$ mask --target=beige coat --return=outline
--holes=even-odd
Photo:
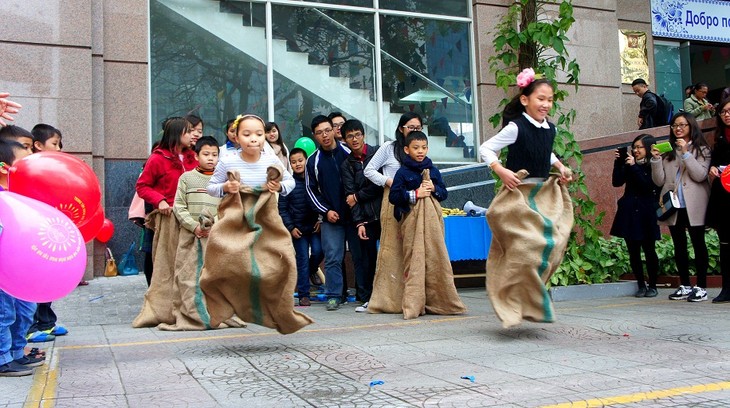
[[[681,167],[685,169],[680,179],[689,220],[691,226],[704,226],[707,206],[709,199],[710,186],[707,179],[710,163],[710,150],[704,147],[703,151],[704,157],[696,158],[693,149],[690,153],[689,157],[685,159],[678,156],[675,160],[669,162],[666,158],[660,159],[651,158],[652,178],[654,183],[662,188],[660,198],[668,191],[674,190],[676,185],[676,175]],[[659,221],[660,225],[675,226],[678,216],[674,214],[665,221]]]

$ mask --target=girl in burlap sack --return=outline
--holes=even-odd
[[[487,292],[495,312],[505,327],[516,325],[523,319],[541,322],[552,322],[554,318],[552,306],[545,284],[561,262],[573,223],[572,203],[564,184],[572,180],[572,172],[558,160],[552,149],[557,129],[546,119],[553,105],[554,91],[551,81],[537,78],[533,70],[528,68],[517,76],[517,84],[521,91],[503,110],[503,130],[480,146],[480,156],[504,183],[488,209],[487,218],[493,235],[487,262]],[[504,147],[508,147],[507,161],[504,167],[497,155]],[[558,175],[551,174],[551,167],[557,169]]]
[[[265,142],[264,121],[256,115],[244,115],[238,117],[235,124],[238,143],[241,147],[241,154],[221,158],[207,187],[209,195],[223,198],[219,207],[219,220],[213,226],[208,240],[200,282],[205,298],[210,319],[210,325],[214,327],[235,315],[249,322],[275,329],[283,334],[292,333],[313,322],[308,316],[294,310],[293,297],[297,276],[294,248],[290,236],[278,212],[276,192],[285,196],[295,188],[295,180],[283,167],[275,155],[261,154]]]
[[[404,282],[403,275],[404,268],[403,259],[402,237],[400,236],[398,223],[393,216],[394,207],[388,200],[389,191],[396,173],[400,168],[406,155],[404,151],[405,138],[410,132],[422,130],[422,120],[419,114],[412,112],[406,112],[401,117],[395,132],[395,140],[386,142],[381,146],[364,169],[364,174],[372,183],[385,188],[381,208],[381,235],[372,294],[367,306],[368,313],[401,313]]]

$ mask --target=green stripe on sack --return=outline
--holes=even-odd
[[[199,315],[206,329],[210,329],[210,317],[204,304],[203,299],[203,295],[202,291],[200,287],[200,280],[203,264],[203,252],[201,240],[197,238],[197,251],[196,280],[196,284],[194,302]]]
[[[553,237],[553,222],[542,214],[538,209],[536,204],[535,197],[543,187],[544,183],[537,183],[535,187],[530,191],[528,198],[529,207],[542,217],[544,230],[543,235],[546,241],[546,245],[543,249],[541,263],[538,268],[538,274],[541,278],[547,269],[549,264],[549,257],[555,246],[555,241]],[[543,301],[544,321],[551,322],[554,320],[548,292],[543,284]]]
[[[260,293],[261,273],[257,261],[255,257],[254,248],[259,239],[262,232],[263,231],[261,226],[255,222],[255,213],[256,203],[246,212],[245,217],[247,222],[254,232],[254,238],[251,247],[249,248],[251,261],[251,276],[249,293],[254,323],[259,325],[263,325],[263,313],[261,305]]]

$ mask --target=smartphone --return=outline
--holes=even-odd
[[[629,147],[621,147],[616,149],[619,155],[619,160],[624,161],[626,160],[629,154]]]
[[[660,143],[657,143],[655,146],[659,152],[663,154],[669,152],[673,150],[673,149],[670,143],[668,142],[664,142]]]

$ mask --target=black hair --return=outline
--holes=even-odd
[[[340,112],[336,111],[335,112],[331,112],[327,117],[331,120],[332,120],[337,117],[341,117],[346,120],[348,119]]]
[[[272,129],[276,128],[278,136],[277,140],[274,143],[278,144],[281,148],[282,155],[283,154],[286,158],[287,154],[287,149],[286,149],[284,144],[282,135],[279,126],[274,122],[266,122],[265,125],[264,130],[265,128],[265,133],[270,133]],[[267,139],[266,141],[268,143],[269,143]]]
[[[305,150],[301,148],[296,147],[292,149],[289,154],[289,158],[290,158],[295,154],[302,154],[306,160],[308,157],[308,156]]]
[[[160,141],[159,148],[165,149],[172,152],[181,151],[186,147],[181,144],[181,136],[184,132],[188,132],[192,126],[184,117],[174,117],[166,119],[163,134],[163,135]]]
[[[405,125],[408,122],[413,119],[418,119],[422,126],[423,122],[422,118],[418,113],[414,112],[406,112],[401,115],[399,120],[398,125],[395,131],[395,140],[393,143],[394,151],[394,155],[396,159],[399,163],[403,163],[405,157],[404,146],[406,146],[405,140],[405,136],[401,130]]]
[[[355,131],[360,131],[364,136],[365,131],[362,122],[356,119],[351,119],[345,121],[341,128],[341,133],[344,139],[347,133]]]
[[[190,123],[193,128],[199,124],[203,124],[203,126],[205,125],[202,119],[198,116],[194,114],[187,114],[184,118]]]
[[[636,136],[632,142],[632,149],[634,145],[637,141],[641,141],[647,153],[647,157],[649,157],[651,149],[652,146],[657,143],[655,137],[651,135],[647,134],[641,134],[637,136]]]
[[[226,123],[225,128],[225,132],[226,134],[236,120],[234,117],[233,119],[229,119]]]
[[[37,151],[35,147],[35,142],[39,142],[43,145],[50,139],[54,136],[58,135],[61,140],[63,136],[61,132],[56,128],[50,125],[40,123],[35,125],[31,131],[31,133],[33,136],[34,143],[33,150]],[[62,148],[62,143],[59,143],[59,147]]]
[[[16,152],[20,150],[25,150],[25,147],[20,143],[13,140],[4,140],[0,139],[0,162],[4,162],[7,166],[12,166],[15,160]]]
[[[648,86],[647,82],[644,79],[640,78],[636,78],[631,84],[632,87],[638,85],[643,85]]]
[[[410,146],[410,144],[414,141],[428,141],[428,139],[426,134],[420,131],[413,131],[408,134],[405,139],[405,146]]]
[[[687,112],[680,112],[675,114],[670,121],[671,126],[679,117],[684,117],[689,125],[689,132],[693,150],[696,158],[706,158],[703,152],[703,147],[709,150],[709,146],[703,133],[694,116]],[[666,153],[667,161],[673,161],[676,157],[676,142],[677,138],[674,132],[670,125],[670,127],[669,141],[673,148],[670,152]]]
[[[16,140],[17,138],[24,137],[34,139],[33,134],[25,129],[15,125],[8,125],[0,128],[0,139],[6,139]]]
[[[330,126],[333,126],[332,123],[331,119],[326,116],[322,115],[317,115],[312,119],[311,124],[311,129],[314,134],[314,132],[316,127],[320,125],[321,124],[326,122],[330,124]]]
[[[725,137],[728,127],[722,119],[721,112],[728,105],[730,105],[730,97],[726,97],[721,101],[716,110],[715,117],[716,115],[716,127],[714,137],[715,147],[719,144],[726,144],[728,143]],[[730,109],[729,107],[725,109]]]
[[[199,154],[203,147],[206,146],[211,146],[215,147],[219,151],[220,149],[217,141],[213,136],[207,135],[209,136],[204,136],[199,139],[196,143],[194,148],[196,154]]]
[[[511,121],[515,120],[525,112],[525,106],[522,105],[520,98],[523,96],[529,97],[540,85],[547,85],[554,91],[553,83],[546,79],[537,79],[532,82],[521,90],[520,94],[516,95],[504,108],[502,114],[502,127],[504,127]]]
[[[709,86],[706,83],[702,82],[698,82],[692,86],[692,91],[693,93],[702,88],[708,88],[709,90]]]

